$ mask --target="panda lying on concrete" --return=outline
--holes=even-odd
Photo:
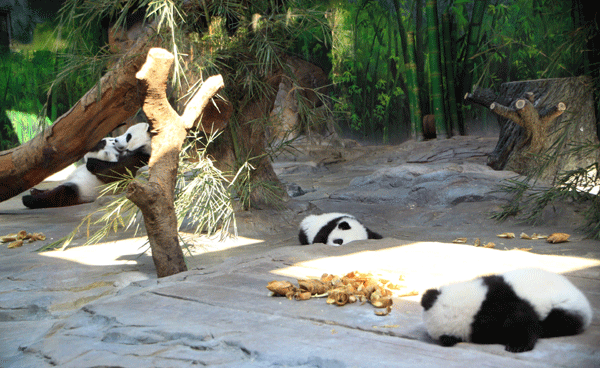
[[[523,352],[532,350],[539,338],[572,335],[580,333],[591,324],[592,312],[590,304],[582,292],[578,289],[564,276],[539,269],[523,269],[506,272],[502,274],[480,277],[473,280],[447,285],[440,288],[427,290],[422,297],[421,304],[424,308],[423,317],[426,328],[430,336],[439,341],[444,346],[452,346],[461,341],[485,344],[503,344],[508,352]]]
[[[368,229],[352,215],[341,213],[328,213],[319,215],[311,215],[304,218],[300,225],[299,236],[299,240],[302,245],[318,243],[323,243],[328,245],[339,246],[356,240],[375,239],[382,239],[382,236]]]
[[[79,166],[64,182],[53,189],[45,190],[31,189],[30,194],[22,197],[23,204],[29,208],[40,208],[61,207],[87,203],[95,201],[99,194],[99,187],[103,184],[117,180],[124,174],[130,171],[134,176],[138,168],[147,165],[151,150],[151,137],[149,131],[149,125],[145,123],[140,123],[129,128],[125,134],[116,138],[104,138],[90,151],[84,155],[84,165]]]

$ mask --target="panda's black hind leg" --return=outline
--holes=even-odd
[[[574,313],[562,309],[553,309],[542,323],[543,331],[542,337],[552,337],[574,335],[583,331],[584,322],[583,317]]]
[[[83,203],[79,197],[79,190],[77,185],[73,183],[64,183],[50,190],[38,191],[36,194],[26,195],[22,196],[22,202],[26,207],[34,209],[43,208],[63,207],[75,205]]]

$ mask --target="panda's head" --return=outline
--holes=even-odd
[[[328,245],[339,246],[353,241],[370,239],[366,227],[356,219],[352,217],[343,217],[338,219],[336,225],[328,235],[326,244]]]
[[[131,152],[140,149],[145,153],[149,155],[151,154],[151,142],[150,127],[148,123],[139,123],[132,126],[122,135],[116,138],[115,141],[116,149],[122,152],[126,151]]]
[[[423,318],[427,331],[432,338],[439,341],[446,346],[452,345],[460,341],[469,341],[472,330],[472,324],[474,319],[486,297],[488,289],[480,277],[477,279],[443,286],[438,289],[429,289],[422,295],[421,304],[423,308]]]
[[[93,158],[104,161],[114,162],[118,161],[119,155],[119,151],[116,147],[116,138],[104,138],[85,155],[83,160],[85,164],[89,158]]]

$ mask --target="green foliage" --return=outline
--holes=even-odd
[[[181,151],[175,193],[175,207],[180,228],[184,225],[184,220],[187,220],[186,227],[194,227],[194,234],[204,233],[210,236],[218,232],[224,237],[232,226],[235,233],[235,219],[231,199],[230,187],[235,183],[235,179],[226,186],[227,180],[221,171],[216,168],[206,154],[206,146],[217,137],[209,137],[208,142],[204,142],[204,133],[196,133]]]
[[[573,76],[583,61],[581,52],[585,47],[585,34],[575,27],[571,14],[571,3],[559,0],[541,0],[537,1],[517,0],[513,2],[489,4],[483,26],[485,33],[477,59],[476,71],[480,85],[494,87],[501,83],[509,81]]]
[[[28,141],[40,132],[41,128],[39,122],[38,115],[34,114],[29,114],[12,110],[5,112],[12,123],[14,130],[18,137],[20,144],[22,144]],[[51,125],[51,121],[46,116],[44,124],[42,124],[42,127]]]
[[[413,31],[418,38],[415,47],[419,86],[425,93],[431,73],[426,67],[430,52],[419,39],[427,36],[425,27],[417,28],[424,21],[422,9],[426,1],[376,1],[360,0],[351,2],[332,2],[333,33],[331,77],[336,86],[336,109],[343,113],[342,125],[349,127],[364,137],[386,138],[383,132],[387,129],[395,129],[401,137],[407,137],[410,128],[407,98],[410,82],[405,81],[407,56],[406,34]],[[457,76],[455,89],[457,102],[475,85],[496,89],[500,83],[518,80],[572,76],[581,69],[587,33],[574,24],[571,15],[572,3],[559,0],[517,1],[455,0],[439,3],[439,18],[446,14],[452,21],[451,27],[452,39],[448,43],[453,48],[452,57],[443,59]],[[420,94],[422,114],[430,114],[429,94]],[[383,90],[376,88],[379,79],[387,82]],[[381,94],[390,96],[390,101],[379,99]],[[482,21],[474,18],[481,9]],[[401,94],[392,95],[399,87]]]
[[[10,144],[0,142],[2,149],[10,148],[24,142],[32,137],[34,132],[38,132],[68,110],[97,80],[98,75],[90,75],[86,73],[75,73],[65,77],[59,82],[55,81],[56,76],[65,61],[62,52],[67,45],[53,29],[55,22],[47,22],[38,25],[35,30],[32,44],[26,45],[15,43],[10,53],[0,55],[0,113],[7,112],[8,117],[19,136],[19,141],[10,142]],[[21,132],[28,132],[23,135]]]
[[[388,141],[400,134],[409,134],[411,122],[401,117],[408,114],[406,88],[403,76],[405,71],[403,51],[400,39],[398,18],[405,19],[401,10],[382,2],[368,1],[360,1],[355,3],[340,2],[332,12],[334,36],[331,55],[332,61],[332,69],[330,76],[335,86],[335,109],[343,114],[341,124],[349,127],[362,138],[375,138],[379,140]]]

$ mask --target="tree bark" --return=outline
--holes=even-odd
[[[36,185],[49,176],[63,169],[78,160],[103,138],[126,120],[137,112],[142,103],[135,74],[143,63],[148,46],[147,41],[156,31],[149,24],[142,32],[133,46],[108,73],[103,76],[98,84],[89,91],[66,113],[57,119],[54,124],[23,145],[0,153],[0,201],[7,200]]]
[[[164,49],[154,48],[149,51],[146,62],[136,75],[145,90],[144,111],[152,128],[152,153],[149,163],[149,182],[135,181],[131,182],[127,189],[127,197],[141,209],[158,277],[168,276],[187,270],[182,250],[179,244],[177,220],[174,205],[174,194],[180,150],[189,130],[194,126],[196,120],[212,98],[223,86],[223,80],[220,75],[211,77],[205,81],[201,88],[192,99],[181,116],[169,104],[166,94],[167,81],[174,56]],[[209,132],[212,126],[208,125],[204,128]]]
[[[498,96],[491,91],[481,89],[465,96],[465,101],[488,107],[497,116],[500,127],[499,139],[495,149],[488,157],[488,165],[497,170],[508,169],[524,175],[534,173],[541,178],[553,178],[561,171],[587,165],[597,159],[593,157],[585,157],[569,151],[569,146],[599,142],[596,133],[596,121],[593,106],[591,82],[587,77],[552,79],[504,83],[501,86]],[[555,156],[552,161],[542,163],[550,154]]]

